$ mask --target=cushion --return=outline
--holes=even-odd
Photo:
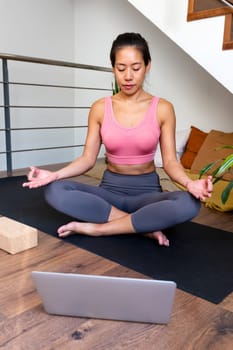
[[[181,158],[181,163],[185,169],[190,169],[197,154],[206,137],[208,133],[205,132],[193,126],[191,126],[191,130],[187,143],[185,150]]]
[[[176,132],[176,147],[177,159],[180,160],[185,150],[187,143],[191,130],[191,128],[187,128],[189,129],[180,130]]]
[[[198,174],[203,167],[212,162],[217,160],[226,158],[229,154],[233,153],[233,149],[215,149],[221,147],[225,145],[233,145],[233,133],[227,133],[217,130],[211,130],[207,136],[200,149],[191,167],[191,172]],[[233,180],[233,173],[226,173],[223,177],[224,180]],[[218,167],[222,163],[218,162],[208,173],[211,174],[214,169]]]
[[[181,130],[177,130],[176,133],[176,152],[177,158],[179,161],[185,149],[187,142],[191,129],[189,128],[187,129]],[[163,167],[161,152],[161,151],[159,143],[155,154],[155,159],[154,159],[156,167]]]

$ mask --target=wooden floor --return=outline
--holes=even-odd
[[[176,295],[171,319],[169,325],[162,325],[81,318],[54,316],[46,314],[30,277],[30,271],[35,270],[42,270],[65,272],[99,274],[116,276],[143,277],[142,275],[96,255],[78,248],[63,241],[40,232],[39,237],[39,245],[35,248],[14,255],[10,255],[0,249],[0,348],[14,350],[65,349],[118,350],[122,349],[141,350],[203,350],[233,350],[233,293],[226,298],[222,303],[216,305],[178,289]],[[203,207],[195,222],[201,223],[233,232],[233,213],[223,214]],[[82,175],[81,180],[91,183],[96,183],[96,180]]]

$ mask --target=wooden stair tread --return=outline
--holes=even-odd
[[[219,16],[225,16],[224,34],[223,39],[222,49],[224,50],[233,49],[233,9],[228,6],[228,5],[224,3],[219,0],[189,0],[188,4],[188,8],[187,21],[199,20],[202,19]],[[228,1],[233,4],[233,0]]]
[[[188,13],[187,20],[189,21],[201,19],[218,16],[229,14],[233,12],[231,8],[219,0],[189,0],[188,9]]]

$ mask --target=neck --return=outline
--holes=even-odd
[[[148,93],[147,93],[143,90],[139,90],[141,91],[137,91],[136,93],[132,95],[128,95],[126,94],[121,91],[119,92],[118,97],[123,101],[127,103],[132,102],[139,102],[143,100],[147,97],[148,97]]]

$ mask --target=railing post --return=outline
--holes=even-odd
[[[6,154],[7,173],[8,177],[12,175],[12,159],[11,138],[11,133],[10,112],[10,106],[9,89],[8,68],[7,63],[7,59],[2,59],[3,79],[3,85],[4,103],[4,107],[5,127],[5,134]]]

